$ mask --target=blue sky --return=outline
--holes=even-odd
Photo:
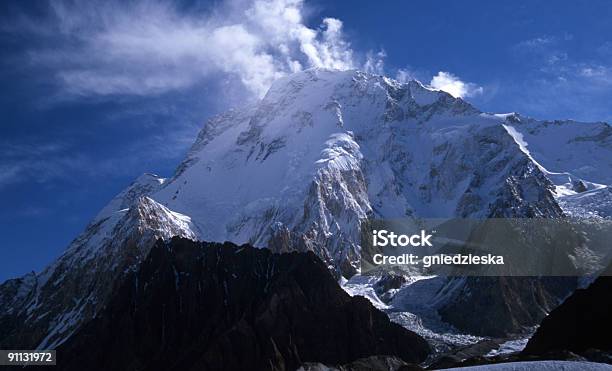
[[[544,119],[570,118],[587,121],[612,121],[612,3],[608,1],[355,1],[239,0],[206,2],[184,1],[173,3],[149,0],[137,2],[37,2],[7,1],[0,3],[0,212],[0,280],[40,269],[57,257],[107,201],[144,171],[170,176],[207,118],[228,108],[259,97],[276,77],[312,66],[363,69],[401,79],[415,78],[468,100],[481,109],[492,112],[517,112]]]

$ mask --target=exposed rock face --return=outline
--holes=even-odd
[[[576,285],[576,277],[547,277],[543,278],[521,277],[467,277],[451,279],[447,287],[460,287],[452,294],[452,298],[444,302],[438,311],[443,319],[458,328],[473,334],[489,336],[505,336],[512,333],[519,333],[529,326],[537,325],[559,302],[563,297],[569,294]],[[464,280],[463,284],[456,282]]]
[[[581,193],[587,191],[588,189],[587,185],[582,181],[580,180],[573,182],[573,188],[576,192]]]
[[[583,353],[591,349],[595,349],[612,352],[612,276],[600,276],[588,288],[577,290],[543,320],[540,326],[525,348],[524,353],[529,355],[546,353],[556,351],[570,351],[576,353]]]
[[[105,309],[60,347],[58,356],[63,370],[82,370],[85,364],[88,370],[193,370],[296,370],[303,362],[320,362],[332,365],[342,364],[373,355],[384,354],[396,356],[407,362],[421,363],[429,353],[429,346],[421,337],[391,322],[364,297],[351,297],[339,288],[326,266],[312,253],[273,254],[268,250],[230,244],[195,243],[189,240],[175,238],[169,243],[158,243],[138,269],[127,277]]]

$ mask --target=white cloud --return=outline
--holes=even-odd
[[[601,84],[608,85],[612,84],[612,68],[607,66],[599,65],[588,65],[586,66],[580,66],[576,67],[579,76],[587,78],[587,83],[597,83]]]
[[[21,182],[25,180],[30,180],[39,183],[44,183],[51,179],[54,179],[65,176],[71,170],[78,168],[83,168],[81,165],[83,160],[82,156],[72,154],[68,155],[65,151],[63,145],[56,143],[49,143],[36,145],[21,143],[19,144],[3,141],[0,146],[0,189],[7,185]]]
[[[205,13],[200,9],[178,8],[160,0],[145,0],[137,2],[74,2],[66,0],[50,3],[50,15],[44,27],[31,20],[20,20],[22,27],[7,27],[13,32],[30,32],[46,42],[36,42],[27,54],[32,65],[43,69],[58,84],[62,97],[91,97],[125,95],[147,96],[182,90],[213,81],[223,83],[224,93],[237,92],[257,97],[262,97],[275,79],[311,67],[321,67],[341,70],[359,68],[371,73],[384,74],[386,51],[366,52],[361,64],[343,33],[343,22],[334,18],[323,18],[319,27],[309,27],[306,22],[304,0],[228,0]],[[482,93],[481,87],[463,81],[448,72],[439,72],[431,81],[430,85],[458,97],[467,97]],[[415,77],[407,70],[398,70],[397,79],[402,80]],[[536,39],[528,44],[548,43],[547,39]]]
[[[30,61],[35,65],[52,70],[63,92],[71,96],[100,96],[117,94],[146,95],[162,93],[191,86],[210,77],[225,76],[238,79],[251,92],[257,96],[263,95],[272,82],[280,76],[309,67],[348,69],[354,67],[353,53],[342,32],[342,21],[332,18],[324,18],[319,28],[310,28],[304,24],[304,5],[302,0],[256,0],[245,3],[235,0],[223,4],[211,14],[181,10],[160,1],[128,2],[52,2],[49,27],[30,27],[30,31],[49,39],[48,47],[40,47],[29,52]]]
[[[441,71],[431,79],[430,85],[432,88],[444,91],[450,94],[454,97],[469,97],[484,93],[483,92],[483,88],[475,84],[462,81],[456,76],[447,72]]]

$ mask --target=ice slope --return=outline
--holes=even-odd
[[[612,163],[610,159],[612,155],[612,127],[607,123],[602,122],[590,123],[579,122],[570,120],[557,120],[553,121],[537,120],[514,114],[507,119],[522,137],[532,155],[543,166],[549,170],[568,173],[579,179],[604,184],[612,184]]]

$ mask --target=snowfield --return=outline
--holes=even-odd
[[[455,368],[446,369],[446,370],[475,371],[558,371],[605,371],[612,370],[612,365],[604,364],[600,363],[586,362],[554,361],[535,361],[533,362],[521,362],[497,364]]]

